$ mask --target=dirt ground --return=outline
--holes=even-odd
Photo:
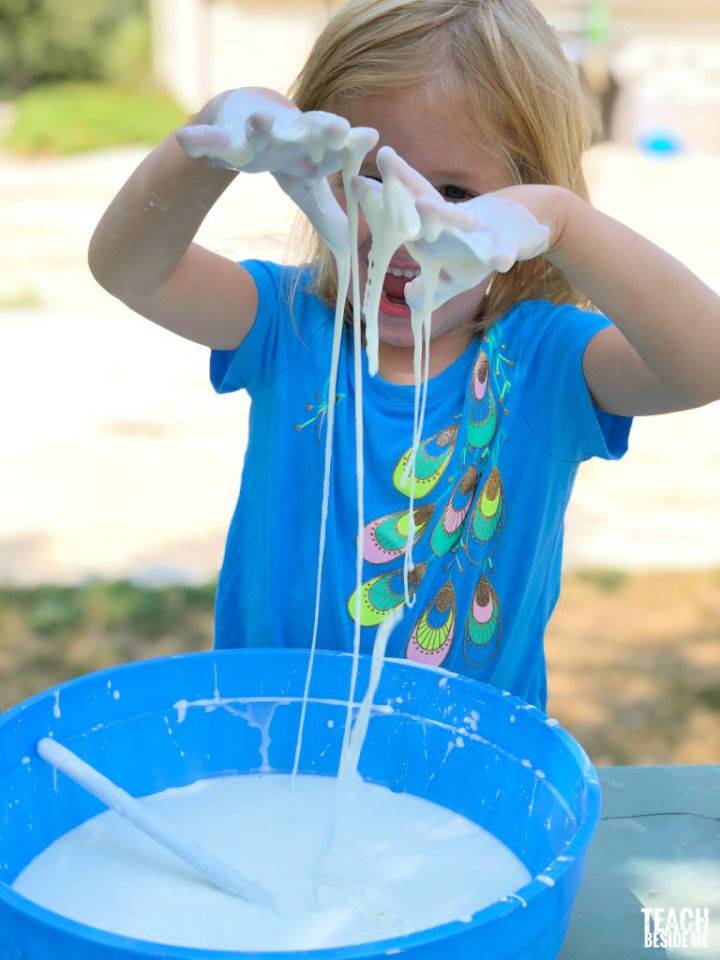
[[[720,764],[720,571],[635,573],[595,570],[566,575],[560,600],[546,634],[549,694],[548,711],[582,743],[595,764]],[[144,590],[121,584],[98,584],[71,592],[43,588],[36,592],[0,591],[0,709],[63,680],[116,663],[211,647],[213,587]]]
[[[561,597],[546,634],[549,691],[548,712],[559,719],[587,749],[595,764],[695,764],[720,762],[720,570],[707,571],[668,571],[627,574],[612,571],[579,573],[566,577]]]

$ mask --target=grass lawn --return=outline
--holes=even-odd
[[[186,115],[169,96],[161,92],[146,92],[97,83],[74,82],[35,87],[19,97],[14,104],[14,120],[11,128],[0,142],[1,147],[25,154],[62,155],[132,144],[156,145],[185,121]]]

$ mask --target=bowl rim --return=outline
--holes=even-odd
[[[12,889],[9,884],[0,880],[0,902],[41,924],[83,941],[90,946],[105,947],[140,955],[155,956],[160,947],[166,960],[300,960],[361,960],[391,951],[399,955],[411,948],[430,945],[457,934],[496,922],[518,911],[529,908],[543,893],[547,894],[578,862],[582,863],[599,821],[602,797],[598,774],[585,750],[573,736],[558,724],[547,724],[547,714],[513,694],[491,684],[437,667],[422,665],[400,658],[386,658],[386,662],[406,668],[433,672],[466,685],[481,685],[490,696],[518,705],[532,720],[548,725],[552,735],[560,738],[576,763],[587,787],[587,797],[574,834],[566,848],[522,887],[508,896],[477,911],[467,920],[456,919],[436,926],[383,940],[374,940],[359,944],[294,951],[221,950],[172,945],[130,937],[91,926],[45,908]],[[111,674],[125,673],[163,662],[207,659],[211,657],[224,659],[262,652],[280,657],[309,658],[309,650],[302,648],[269,648],[253,647],[201,651],[175,654],[123,663],[93,671],[52,686],[31,696],[0,714],[0,730],[24,712],[69,686],[85,682],[95,682]],[[317,650],[314,657],[324,659],[353,656],[345,651]],[[537,878],[551,874],[552,886]],[[370,655],[360,654],[360,662],[370,663]]]

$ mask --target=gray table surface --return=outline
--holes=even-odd
[[[570,927],[558,960],[720,960],[720,765],[698,766],[598,767],[603,797],[601,821],[590,848]],[[710,917],[709,947],[665,948],[644,947],[642,906],[662,908],[708,908]]]

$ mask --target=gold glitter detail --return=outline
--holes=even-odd
[[[408,586],[415,588],[419,585],[424,575],[427,566],[427,562],[416,565],[409,573],[408,576]]]
[[[489,369],[489,361],[487,357],[483,352],[478,360],[475,367],[474,375],[480,382],[484,382],[487,378]]]
[[[478,472],[475,466],[471,465],[464,475],[461,481],[460,488],[461,493],[467,494],[473,491],[478,481]]]
[[[443,447],[455,441],[459,428],[458,425],[452,425],[441,430],[436,437],[436,442],[439,447]]]
[[[447,581],[440,590],[436,596],[435,600],[435,604],[437,611],[442,613],[450,607],[454,600],[454,590],[451,582]]]
[[[432,515],[435,505],[433,504],[425,504],[414,510],[414,521],[416,526],[427,523]]]
[[[485,485],[484,492],[488,499],[495,500],[500,489],[501,485],[501,480],[499,472],[497,468],[493,468],[489,477]]]
[[[475,596],[476,602],[481,606],[486,606],[492,598],[492,592],[489,582],[485,576],[483,576],[477,586]]]

